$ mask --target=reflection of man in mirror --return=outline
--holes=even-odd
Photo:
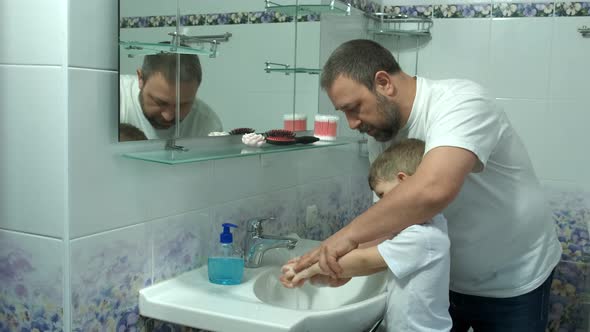
[[[148,139],[165,139],[173,137],[175,133],[176,97],[176,84],[177,58],[176,54],[162,53],[158,54],[145,56],[142,68],[137,70],[137,78],[133,75],[120,75],[120,123],[127,123],[136,127],[144,133]],[[197,98],[196,94],[202,80],[202,71],[199,59],[197,55],[180,54],[180,105],[179,109],[180,123],[179,137],[207,136],[209,132],[222,131],[222,127],[220,119],[208,105]]]

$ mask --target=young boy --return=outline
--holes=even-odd
[[[380,271],[387,267],[393,274],[388,287],[387,309],[384,320],[387,331],[450,331],[452,323],[448,310],[449,305],[450,242],[447,233],[446,219],[440,214],[423,224],[410,226],[393,237],[375,246],[356,249],[341,257],[338,262],[343,269],[342,278],[367,275]],[[392,145],[375,160],[370,168],[369,181],[371,188],[380,198],[387,194],[396,186],[414,174],[424,154],[424,142],[416,139],[408,139]],[[317,263],[297,274],[291,269],[297,261],[293,260],[283,267],[281,281],[285,287],[301,287],[307,278],[323,273]]]

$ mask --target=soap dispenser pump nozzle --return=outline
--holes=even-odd
[[[220,235],[220,243],[232,243],[233,241],[233,235],[230,230],[230,227],[237,228],[238,228],[238,226],[234,224],[230,223],[222,223],[223,231]]]

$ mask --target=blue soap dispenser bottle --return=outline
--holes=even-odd
[[[209,281],[216,284],[229,285],[235,285],[240,283],[242,279],[244,270],[244,260],[241,251],[233,246],[233,235],[230,230],[231,227],[236,228],[238,226],[230,223],[222,223],[223,230],[220,236],[219,244],[214,249],[208,260],[208,275]]]

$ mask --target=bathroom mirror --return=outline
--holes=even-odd
[[[290,15],[265,10],[265,0],[219,0],[197,1],[119,0],[119,40],[158,44],[162,42],[174,43],[172,34],[176,31],[176,16],[180,17],[179,34],[187,36],[230,36],[227,41],[219,42],[215,55],[210,57],[206,52],[210,44],[189,44],[205,51],[198,56],[202,70],[202,81],[196,92],[196,106],[208,104],[211,116],[203,117],[199,123],[205,129],[181,132],[179,137],[206,136],[211,131],[223,130],[228,131],[238,128],[251,128],[259,132],[283,127],[285,114],[302,113],[308,118],[308,126],[312,124],[318,101],[318,75],[266,71],[266,62],[296,66],[298,56],[306,67],[317,67],[319,59],[319,23],[297,24]],[[146,54],[132,54],[131,50],[119,47],[121,87],[121,105],[133,105],[136,116],[142,117],[138,110],[173,107],[175,103],[175,85],[157,84],[149,78],[143,82],[137,71],[142,68]],[[190,109],[191,93],[196,85],[185,87],[181,82],[180,99],[181,119],[184,108]],[[144,132],[148,139],[156,138],[165,139],[175,134],[175,128]],[[120,122],[126,123],[131,122],[129,113],[120,107]],[[182,54],[180,69],[190,65],[191,55]],[[163,128],[172,124],[161,118],[151,122]],[[295,0],[289,0],[283,3],[297,4]],[[143,124],[149,124],[144,116]]]

